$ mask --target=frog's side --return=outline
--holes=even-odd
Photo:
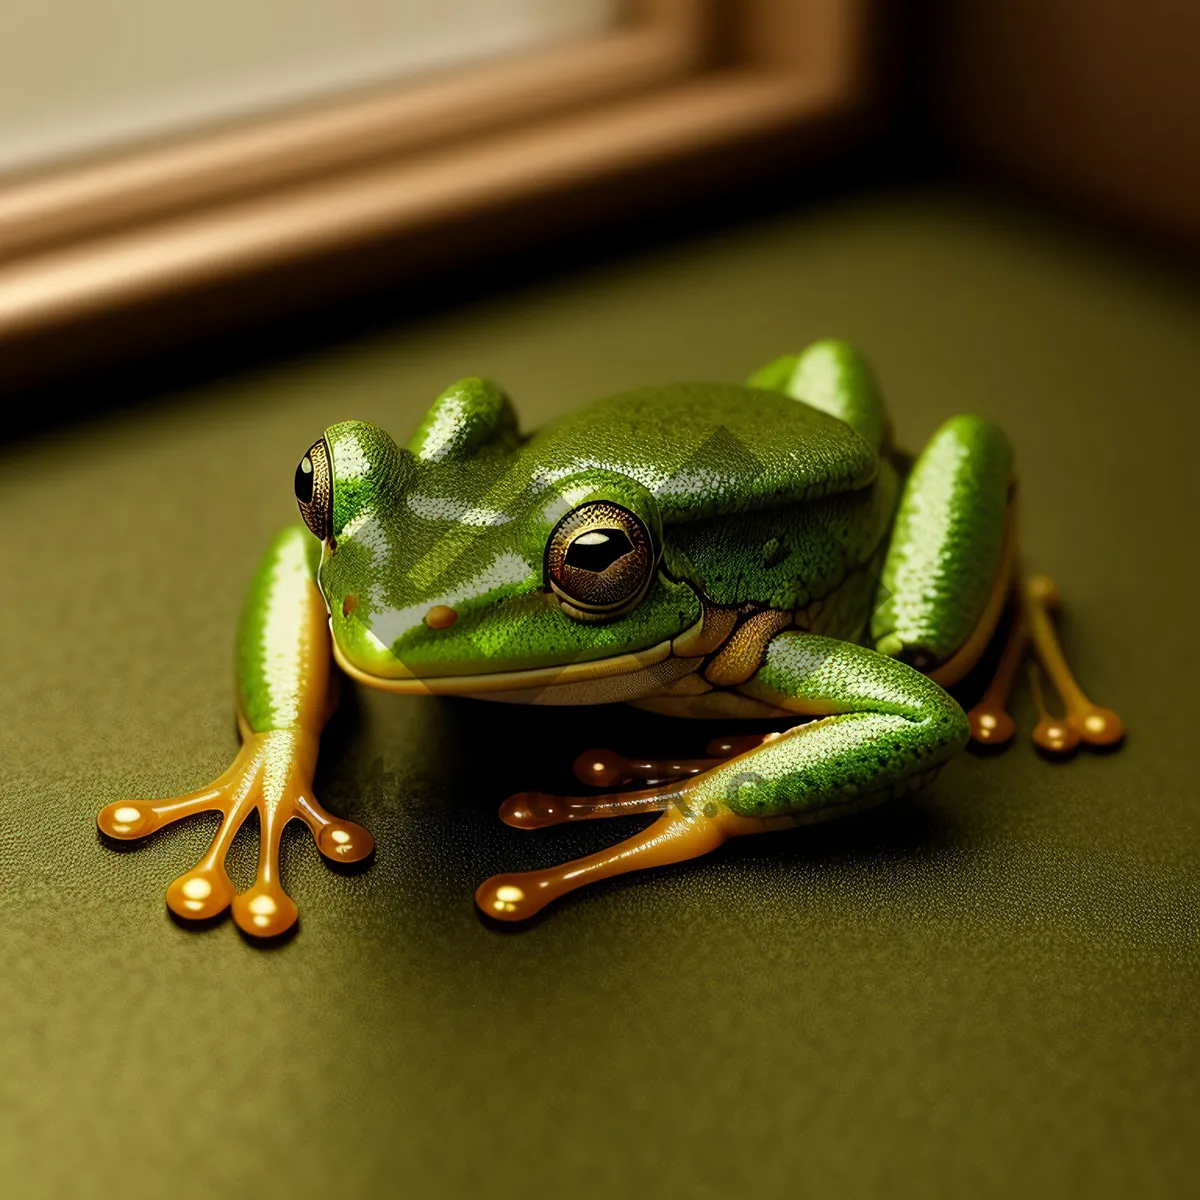
[[[347,421],[329,428],[296,470],[297,500],[310,531],[286,530],[271,547],[250,590],[237,645],[243,751],[230,771],[207,789],[169,801],[117,802],[100,813],[100,827],[112,837],[135,838],[193,811],[219,807],[226,818],[205,860],[168,888],[168,905],[181,917],[208,918],[232,903],[237,924],[253,935],[279,934],[297,914],[278,882],[278,835],[292,816],[306,820],[329,857],[349,862],[371,853],[370,834],[323,811],[310,794],[318,737],[330,705],[329,652],[352,678],[395,692],[469,695],[532,704],[631,703],[680,716],[800,718],[786,733],[714,743],[710,759],[632,764],[602,751],[581,756],[576,770],[588,784],[653,781],[659,786],[584,798],[523,793],[504,803],[503,819],[521,827],[640,811],[664,813],[646,832],[606,852],[556,870],[493,878],[476,895],[482,910],[505,920],[529,916],[555,896],[598,877],[702,854],[731,835],[787,826],[860,807],[925,783],[968,739],[1004,741],[1012,730],[1002,705],[1029,634],[1069,707],[1066,722],[1043,721],[1042,741],[1110,743],[1121,736],[1116,715],[1090,704],[1064,669],[1039,588],[1019,608],[995,686],[969,720],[943,688],[964,676],[986,647],[1015,583],[1010,448],[998,427],[975,416],[947,421],[909,471],[890,446],[882,403],[865,362],[845,343],[824,342],[770,364],[745,386],[684,384],[613,396],[524,439],[506,395],[489,382],[468,378],[441,395],[403,450],[375,426]],[[255,806],[263,822],[259,879],[236,898],[222,863],[232,834]]]

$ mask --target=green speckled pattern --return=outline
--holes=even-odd
[[[529,445],[530,456],[545,472],[576,471],[591,463],[634,478],[656,497],[664,525],[737,511],[742,512],[851,490],[868,484],[877,470],[876,452],[844,423],[806,405],[791,403],[772,391],[729,384],[683,383],[632,391],[606,399],[542,430]]]
[[[293,728],[300,723],[311,678],[313,653],[328,655],[327,643],[315,648],[307,637],[309,610],[314,601],[314,577],[320,547],[302,525],[289,526],[273,539],[262,559],[247,592],[238,629],[236,648],[236,673],[241,712],[254,732]],[[326,671],[323,667],[318,674],[325,679]]]
[[[883,600],[873,617],[872,632],[877,650],[894,656],[914,652],[942,662],[963,644],[977,623],[988,598],[1001,556],[1006,522],[1008,489],[1012,470],[1012,450],[1006,435],[994,422],[966,414],[945,421],[919,457],[905,486],[883,572]]]
[[[886,418],[884,402],[872,370],[863,355],[849,343],[834,339],[826,339],[812,344],[801,353],[782,356],[761,369],[748,381],[749,385],[776,390],[845,422],[872,448],[878,450],[885,440]]]
[[[846,551],[799,508],[821,504],[841,515],[829,528],[846,534],[851,553],[870,553],[883,535],[884,514],[872,485],[880,473],[876,452],[844,422],[774,392],[728,384],[680,384],[623,393],[593,404],[521,440],[516,436],[507,399],[496,385],[468,378],[439,396],[404,451],[376,426],[350,420],[326,430],[333,465],[334,543],[326,552],[319,577],[332,614],[334,639],[352,663],[368,673],[465,674],[562,664],[650,648],[687,630],[701,615],[696,589],[716,574],[701,552],[720,540],[690,537],[692,561],[677,551],[675,539],[697,523],[753,513],[792,513],[777,519],[780,560],[769,579],[748,570],[727,570],[727,583],[741,600],[763,603],[788,589],[807,596],[809,584],[782,581],[781,570],[821,573],[820,586],[841,576]],[[592,499],[612,500],[637,513],[662,548],[666,567],[634,609],[602,624],[580,624],[547,599],[544,584],[544,552],[549,532],[570,507]],[[423,619],[434,604],[452,608],[458,616],[452,628],[430,630]],[[810,533],[822,542],[808,554],[793,553],[799,538]],[[753,553],[761,560],[774,534],[767,530]],[[355,597],[349,613],[342,611],[345,596]]]
[[[438,397],[407,444],[407,449],[420,460],[428,462],[461,461],[469,458],[486,442],[495,437],[510,444],[516,441],[516,416],[507,395],[491,381],[470,377],[454,384]]]
[[[696,582],[716,604],[735,607],[751,601],[777,609],[794,611],[830,594],[854,571],[869,566],[890,529],[898,493],[897,475],[889,462],[884,462],[869,488],[757,513],[745,514],[671,527],[670,534],[676,554],[675,569]],[[852,628],[861,629],[869,617],[870,594],[865,596],[865,605],[841,636],[849,636]]]
[[[701,804],[718,799],[741,816],[774,816],[806,812],[879,794],[942,765],[965,745],[969,733],[965,716],[953,697],[914,669],[863,647],[825,637],[785,632],[771,641],[763,668],[740,690],[770,703],[812,705],[814,711],[835,714],[799,727],[717,772],[696,791]]]
[[[376,426],[361,421],[343,421],[325,430],[325,440],[329,448],[334,483],[332,532],[335,539],[340,539],[347,525],[361,514],[392,503],[394,498],[401,494],[412,471],[411,455],[401,452],[388,434]]]

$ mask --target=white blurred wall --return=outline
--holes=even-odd
[[[600,31],[614,21],[620,0],[0,0],[0,171],[376,81]]]

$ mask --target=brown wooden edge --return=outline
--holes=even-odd
[[[17,180],[0,190],[0,348],[106,315],[276,267],[499,211],[662,164],[682,163],[706,151],[852,108],[860,95],[866,0],[639,0],[626,27],[584,44],[440,77],[423,86],[381,90]]]
[[[281,189],[313,178],[376,161],[391,160],[650,87],[697,70],[705,47],[695,0],[641,0],[622,27],[598,37],[439,74],[423,84],[404,81],[174,137],[0,181],[0,263],[38,247],[78,240],[102,229],[127,226],[251,193]]]

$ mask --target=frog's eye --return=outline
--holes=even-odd
[[[564,603],[569,614],[583,620],[594,620],[617,614],[642,597],[652,577],[655,557],[654,548],[646,527],[636,515],[619,505],[604,500],[585,504],[567,514],[552,531],[546,550],[546,574],[549,585]]]
[[[329,536],[331,525],[332,491],[328,449],[323,438],[311,446],[298,465],[295,475],[294,489],[301,516],[312,533],[322,541]]]

